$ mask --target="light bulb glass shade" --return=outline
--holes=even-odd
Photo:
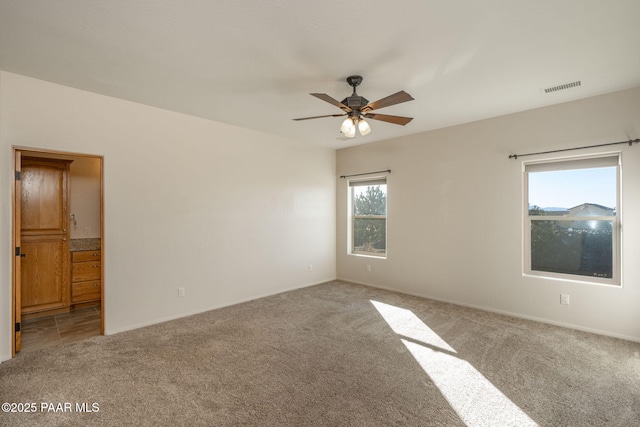
[[[369,125],[364,119],[360,119],[358,123],[358,127],[360,134],[364,136],[370,133],[371,129]]]
[[[356,128],[352,121],[352,125],[345,131],[347,132],[343,132],[346,137],[350,138],[354,138],[356,133]]]
[[[340,129],[341,132],[346,135],[352,128],[355,132],[355,126],[351,117],[347,117],[343,122]]]

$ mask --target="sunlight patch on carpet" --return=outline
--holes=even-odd
[[[469,363],[458,356],[457,352],[412,312],[409,310],[372,300],[371,302],[393,331],[401,336],[401,341],[428,375],[464,423],[469,427],[486,426],[537,426],[535,422]]]

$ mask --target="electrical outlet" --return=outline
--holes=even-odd
[[[560,303],[564,305],[569,305],[570,303],[570,296],[567,294],[561,294],[560,297]]]
[[[91,233],[91,228],[89,227],[85,227],[84,230],[86,236],[89,236]]]
[[[178,290],[178,296],[180,297],[184,297],[185,295],[185,288],[183,287],[179,287]]]
[[[311,264],[309,264],[308,269],[309,272],[312,272],[313,270],[313,265]]]
[[[372,270],[371,265],[367,264],[366,266],[366,270],[367,272],[371,272]]]

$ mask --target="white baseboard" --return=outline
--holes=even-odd
[[[586,327],[569,323],[561,322],[552,320],[493,308],[479,305],[470,304],[458,301],[435,297],[425,294],[419,294],[397,289],[364,282],[360,281],[343,278],[337,278],[339,280],[385,290],[404,294],[460,306],[472,308],[484,311],[538,322],[566,328],[625,340],[640,343],[640,338],[617,333],[609,331]]]
[[[287,292],[312,286],[331,281],[336,280],[336,278],[331,278],[316,282],[295,286],[274,292],[261,294],[247,298],[232,301],[227,303],[211,306],[196,310],[163,317],[151,320],[152,321],[138,323],[119,328],[109,329],[107,323],[105,330],[105,335],[113,335],[115,334],[166,322],[222,308],[271,296],[281,294]]]

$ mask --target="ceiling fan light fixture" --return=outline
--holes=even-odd
[[[400,91],[371,103],[365,98],[356,93],[356,88],[362,81],[362,76],[349,76],[346,81],[353,89],[352,95],[346,98],[341,102],[326,94],[322,93],[311,93],[311,95],[341,109],[342,114],[333,114],[309,117],[297,118],[292,120],[297,121],[327,117],[332,117],[347,116],[340,126],[340,132],[347,138],[354,138],[356,134],[356,128],[362,136],[368,135],[371,131],[371,127],[365,118],[381,121],[403,126],[410,122],[413,118],[374,113],[371,113],[371,111],[409,101],[415,99],[404,91]]]
[[[358,120],[358,129],[361,135],[364,136],[370,133],[371,132],[371,128],[369,124],[363,119]]]

